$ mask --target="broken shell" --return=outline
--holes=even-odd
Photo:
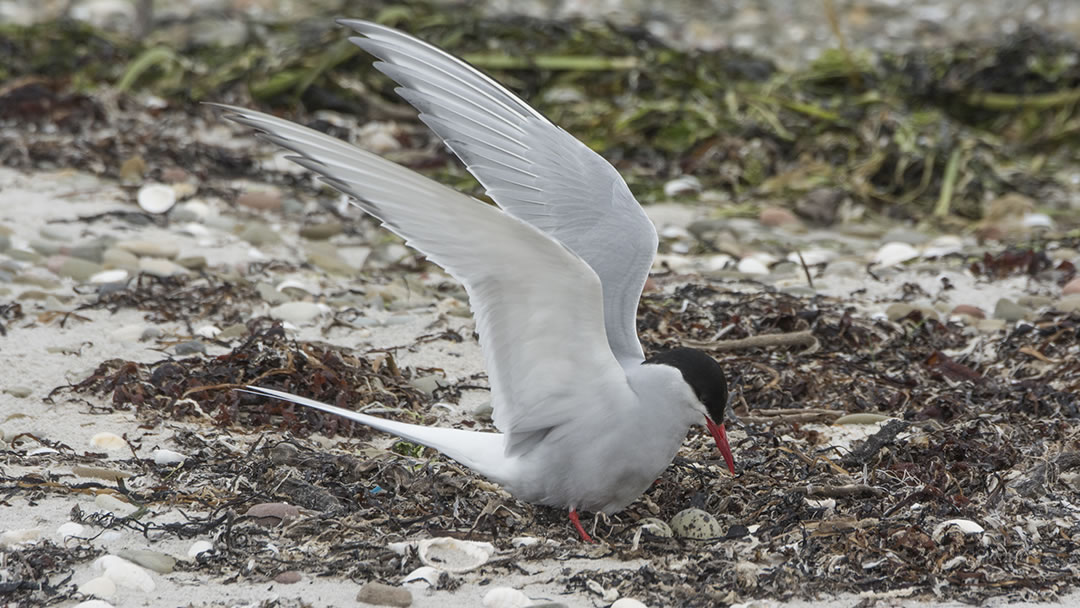
[[[461,573],[470,571],[486,563],[495,550],[493,544],[482,542],[466,541],[448,537],[426,539],[419,542],[417,546],[417,554],[423,564],[452,573]]]
[[[182,463],[186,458],[186,456],[174,451],[166,449],[157,449],[152,452],[152,456],[155,463],[160,466],[164,466]]]
[[[873,263],[885,267],[893,266],[912,259],[916,258],[919,254],[917,250],[909,244],[900,242],[891,242],[882,246],[873,256]]]
[[[935,528],[932,535],[935,541],[939,541],[950,528],[955,528],[965,535],[972,535],[984,533],[984,528],[976,522],[965,519],[951,519],[939,523]]]
[[[531,602],[530,598],[521,591],[507,587],[497,587],[488,591],[484,596],[482,600],[482,605],[486,608],[522,608],[529,605]]]
[[[439,579],[442,573],[439,569],[428,566],[423,566],[414,570],[401,579],[403,583],[422,581],[426,582],[430,587],[436,587]]]
[[[121,450],[125,449],[127,445],[126,441],[121,437],[111,432],[100,432],[91,437],[90,442],[91,447],[108,451]]]
[[[172,187],[161,184],[148,184],[139,189],[137,196],[137,201],[140,208],[149,213],[158,214],[164,213],[171,209],[176,202],[177,197],[175,191]]]
[[[200,554],[214,550],[213,549],[213,544],[209,541],[203,540],[199,540],[194,542],[188,550],[187,555],[189,559],[196,559]]]

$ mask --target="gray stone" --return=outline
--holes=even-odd
[[[179,246],[166,240],[128,240],[116,242],[114,247],[125,250],[139,257],[161,258],[174,259],[179,255]]]
[[[217,340],[226,341],[248,335],[248,330],[246,325],[242,323],[236,323],[223,329],[216,337]]]
[[[238,236],[243,240],[257,247],[279,242],[280,238],[279,234],[267,224],[260,222],[251,222],[244,225],[240,230]]]
[[[904,228],[893,228],[887,232],[880,238],[884,242],[899,242],[911,245],[920,245],[929,241],[930,237],[924,233]]]
[[[434,374],[413,378],[409,383],[413,387],[429,396],[433,395],[436,390],[441,387],[441,377]]]
[[[852,277],[859,276],[865,267],[865,264],[861,264],[853,260],[836,260],[828,263],[823,271],[824,276],[831,276]]]
[[[199,270],[205,268],[207,265],[207,259],[203,256],[189,256],[176,259],[176,263],[182,267],[191,270]]]
[[[287,302],[271,308],[269,312],[271,317],[292,323],[298,326],[308,324],[318,317],[322,312],[322,308],[313,302],[300,302]]]
[[[148,550],[120,550],[117,555],[145,568],[164,574],[172,572],[175,569],[176,559],[164,553]]]
[[[1015,322],[1026,318],[1031,315],[1032,311],[1027,307],[1021,305],[1006,298],[1000,298],[997,302],[993,314],[993,318],[1000,319],[1009,322]]]
[[[356,597],[356,601],[377,606],[389,606],[403,608],[410,606],[412,602],[411,592],[409,590],[372,581],[365,584],[359,591]]]
[[[289,297],[285,294],[277,290],[274,286],[267,283],[259,283],[254,287],[262,300],[272,306],[276,306],[289,301]]]
[[[193,340],[176,344],[173,348],[174,354],[181,356],[206,353],[206,347],[202,342]]]
[[[1017,304],[1033,309],[1038,309],[1050,306],[1054,301],[1052,297],[1037,295],[1024,295],[1017,298]]]
[[[343,232],[343,224],[338,221],[330,221],[302,227],[299,232],[300,236],[312,240],[325,240]]]
[[[24,262],[35,263],[35,264],[40,262],[43,256],[31,250],[19,249],[9,249],[4,253],[14,260]]]
[[[42,255],[48,256],[57,255],[61,252],[62,244],[53,241],[35,240],[31,240],[29,244],[32,250]]]
[[[187,269],[168,259],[160,258],[141,258],[138,262],[138,271],[155,276],[162,277],[184,274],[188,273]]]
[[[1061,298],[1054,302],[1053,307],[1055,310],[1066,313],[1076,312],[1080,311],[1080,294],[1073,294]]]
[[[93,275],[104,270],[101,265],[85,260],[73,257],[65,257],[61,263],[56,267],[55,271],[58,275],[68,277],[76,280],[82,282],[88,281]]]
[[[10,248],[11,244],[10,238],[6,235],[0,234],[0,252],[5,251]]]
[[[83,243],[75,246],[70,249],[69,254],[75,257],[92,262],[100,264],[104,261],[104,252],[106,249],[106,244],[103,242],[93,242]]]
[[[106,268],[118,268],[133,271],[137,270],[138,266],[138,257],[129,251],[121,248],[112,247],[103,251],[102,261]]]
[[[25,398],[30,396],[33,392],[31,388],[23,386],[16,385],[14,386],[8,386],[3,389],[4,392],[18,398]]]

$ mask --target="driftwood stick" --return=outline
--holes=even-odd
[[[764,348],[794,346],[806,346],[805,355],[815,352],[819,347],[819,343],[810,330],[804,331],[780,334],[768,334],[738,339],[715,342],[684,340],[684,345],[696,348],[706,349],[716,352],[721,352],[757,348]]]

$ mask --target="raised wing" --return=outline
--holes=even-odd
[[[617,171],[607,161],[490,78],[454,56],[398,30],[361,20],[338,20],[362,35],[349,40],[380,59],[374,66],[401,85],[396,91],[420,111],[420,119],[444,140],[502,209],[559,240],[583,259],[596,273],[602,282],[606,336],[616,358],[625,365],[636,365],[644,359],[636,331],[636,313],[638,301],[655,254],[658,240],[655,229]]]
[[[357,205],[461,282],[469,293],[491,386],[495,425],[507,435],[506,449],[508,456],[524,449],[549,430],[582,415],[581,405],[609,408],[621,401],[619,391],[630,391],[625,374],[606,345],[602,315],[600,281],[588,265],[567,248],[534,227],[491,206],[446,187],[412,171],[335,138],[282,119],[238,107],[222,106],[231,113],[228,118],[265,132],[265,138],[300,155],[289,158],[319,174],[321,180],[356,199]],[[619,416],[619,412],[605,411],[605,415]]]

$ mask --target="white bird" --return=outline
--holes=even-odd
[[[679,347],[646,359],[636,333],[636,308],[658,245],[656,230],[618,173],[607,161],[490,78],[454,56],[398,30],[361,20],[340,20],[360,35],[349,40],[381,60],[374,66],[401,85],[396,91],[420,111],[420,119],[436,132],[482,184],[499,207],[488,205],[343,141],[286,120],[228,105],[229,118],[262,131],[267,139],[298,154],[289,158],[317,173],[324,182],[356,199],[354,203],[462,283],[468,292],[491,389],[495,433],[418,426],[353,412],[273,389],[249,386],[250,391],[332,413],[435,449],[497,483],[521,500],[569,509],[570,518],[583,540],[591,541],[579,521],[577,510],[618,512],[642,494],[671,462],[691,426],[704,420],[733,475],[735,470],[723,423],[728,391],[722,368],[702,351]]]

